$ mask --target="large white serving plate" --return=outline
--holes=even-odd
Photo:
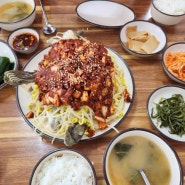
[[[124,25],[126,23],[135,19],[135,14],[133,10],[127,6],[123,4],[111,1],[97,0],[89,0],[91,1],[86,1],[81,3],[77,5],[76,10],[76,12],[80,19],[87,22],[98,26],[110,28],[120,27]]]
[[[159,100],[162,98],[169,98],[174,94],[181,94],[185,100],[185,88],[179,86],[171,85],[167,85],[158,88],[152,92],[148,99],[147,104],[147,110],[148,116],[150,119],[155,128],[160,132],[167,137],[176,141],[185,142],[185,134],[181,137],[177,135],[173,134],[170,133],[168,127],[164,127],[160,128],[160,123],[157,122],[157,119],[155,119],[151,118],[152,108],[154,108],[154,112],[156,110],[155,108],[157,103],[159,103]]]
[[[94,139],[107,133],[113,129],[111,128],[116,126],[125,118],[129,111],[131,107],[133,101],[134,95],[134,80],[130,70],[127,65],[126,63],[120,55],[111,49],[107,48],[109,52],[114,58],[120,69],[124,71],[124,77],[127,85],[127,89],[129,92],[132,99],[132,103],[125,103],[124,112],[125,113],[123,117],[119,119],[112,123],[111,122],[111,127],[106,128],[108,129],[96,131],[95,135],[91,138],[85,137],[85,136],[81,139],[84,140],[89,140]],[[18,86],[16,91],[17,97],[17,104],[22,115],[24,119],[30,127],[34,128],[34,126],[31,121],[32,120],[28,120],[25,116],[29,111],[28,106],[29,104],[32,100],[30,92],[26,90],[24,86]],[[28,71],[32,72],[38,68],[38,64],[43,58],[45,54],[47,54],[51,47],[46,48],[35,55],[27,62],[23,69],[24,71]],[[53,139],[53,136],[46,134],[48,133],[44,133],[40,130],[36,129],[37,132],[50,138]],[[56,136],[55,140],[63,141],[65,139],[63,138],[57,138]]]

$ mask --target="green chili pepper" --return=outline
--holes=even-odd
[[[10,63],[10,61],[8,57],[0,57],[0,74],[1,76],[4,72],[6,68]]]
[[[0,55],[0,85],[3,81],[4,76],[4,72],[5,72],[9,70],[12,70],[14,67],[15,63],[14,62],[10,62],[9,58],[7,57],[1,57]]]
[[[3,82],[4,74],[5,71],[9,70],[10,64],[11,63],[9,63],[4,70],[4,71],[0,76],[0,83],[2,83]]]

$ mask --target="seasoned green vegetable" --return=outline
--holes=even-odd
[[[10,61],[8,57],[0,57],[0,75],[3,74],[6,68],[10,63]]]
[[[137,185],[142,182],[143,182],[143,180],[141,176],[141,175],[138,170],[134,170],[136,171],[133,171],[133,173],[130,178],[130,181],[132,185]]]
[[[117,143],[114,148],[117,156],[121,159],[126,156],[130,149],[131,149],[132,145],[128,144],[121,143]]]
[[[170,98],[161,98],[159,102],[159,103],[156,104],[156,113],[154,113],[154,108],[152,108],[151,116],[152,118],[156,118],[161,127],[168,127],[171,134],[175,134],[181,136],[184,134],[185,134],[185,102],[181,94],[175,94]]]
[[[9,70],[13,69],[15,64],[14,63],[13,61],[12,63],[8,57],[0,56],[0,84],[3,82],[4,72]]]

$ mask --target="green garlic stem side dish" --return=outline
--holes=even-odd
[[[160,124],[160,127],[168,127],[171,134],[175,134],[181,137],[182,137],[183,134],[185,134],[185,101],[182,96],[181,94],[174,94],[169,98],[162,98],[158,101],[160,102],[156,104],[156,113],[154,113],[154,108],[152,108],[151,116],[152,118],[156,118],[158,123]]]
[[[4,73],[5,72],[14,68],[14,64],[15,66],[14,62],[11,62],[9,58],[4,56],[0,56],[0,84],[3,83]]]

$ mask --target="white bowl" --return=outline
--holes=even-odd
[[[43,178],[41,171],[43,172],[45,166],[50,168],[46,169],[45,167],[45,178],[50,179],[53,181],[58,177],[58,182],[62,183],[63,184],[70,184],[72,185],[78,183],[76,184],[91,185],[97,185],[96,173],[92,164],[87,157],[86,157],[81,153],[72,149],[66,149],[62,148],[64,149],[59,149],[51,152],[42,157],[38,162],[34,168],[30,179],[29,185],[37,185],[36,181],[39,177],[39,179]],[[49,184],[59,184],[59,183],[53,182]],[[71,181],[68,181],[69,177]],[[50,165],[53,164],[53,167]],[[74,179],[77,178],[78,176],[78,179]],[[84,168],[84,170],[81,169]]]
[[[10,46],[14,51],[24,54],[29,54],[35,51],[37,48],[39,44],[40,40],[40,36],[38,32],[34,29],[30,28],[21,28],[14,30],[9,36],[7,41]],[[34,45],[28,48],[20,49],[15,48],[13,44],[15,39],[19,36],[21,36],[21,37],[25,35],[25,34],[33,36],[35,38],[36,42]],[[28,36],[27,36],[23,38],[28,38]],[[23,39],[22,37],[21,40]]]
[[[185,16],[184,17],[185,13],[185,12],[178,15],[168,13],[166,10],[164,10],[160,9],[166,7],[166,5],[162,6],[159,10],[159,6],[155,4],[155,0],[152,0],[151,7],[151,15],[155,22],[159,23],[160,24],[170,26],[178,24]],[[174,7],[176,5],[173,3],[177,3],[178,2],[171,1],[172,6]],[[171,2],[166,1],[167,4],[168,2],[168,4]]]
[[[168,138],[169,138],[176,141],[181,142],[185,142],[185,134],[184,134],[181,136],[180,136],[176,134],[171,134],[169,125],[168,127],[161,127],[161,120],[160,122],[157,118],[153,118],[152,115],[153,113],[154,115],[157,113],[156,104],[158,104],[162,97],[163,98],[170,98],[175,94],[179,94],[183,96],[183,97],[185,101],[185,88],[175,85],[165,85],[167,86],[162,86],[156,89],[152,92],[148,98],[147,103],[147,113],[150,120],[153,126],[161,133]]]
[[[2,40],[0,40],[0,49],[1,47],[0,52],[0,56],[3,57],[8,57],[10,61],[10,62],[14,62],[14,66],[13,70],[16,70],[18,67],[18,60],[16,55],[14,51],[10,48],[8,44]],[[0,83],[0,89],[2,88],[7,84],[3,82],[4,83]]]
[[[136,136],[143,137],[148,140],[150,141],[159,147],[161,151],[165,154],[165,158],[166,158],[169,164],[170,172],[171,172],[169,185],[182,185],[183,183],[183,178],[182,167],[178,156],[176,153],[168,143],[156,134],[150,131],[143,129],[130,129],[120,133],[112,139],[107,148],[105,152],[104,157],[103,166],[105,179],[108,185],[115,185],[115,183],[112,183],[110,179],[110,175],[108,174],[112,173],[108,170],[109,162],[109,157],[112,150],[114,150],[114,146],[119,142],[122,140],[131,136]],[[144,170],[146,174],[149,173],[150,172],[144,169]],[[129,168],[129,163],[128,161],[126,168]],[[147,174],[149,181],[151,181],[149,174],[148,176]],[[136,157],[141,156],[140,153],[138,156],[134,156]],[[122,162],[120,158],[119,163],[121,163]],[[151,163],[151,159],[147,162]],[[155,176],[157,174],[151,174],[151,176],[153,175]],[[131,168],[135,169],[133,166]],[[134,157],[133,155],[132,159]],[[153,183],[151,182],[150,182],[151,184]],[[149,171],[152,172],[154,171]]]
[[[0,27],[5,30],[10,31],[12,31],[19,28],[24,27],[28,27],[32,24],[35,19],[36,13],[36,4],[34,0],[14,0],[14,2],[16,1],[23,2],[27,3],[31,5],[33,9],[31,13],[26,17],[25,18],[15,22],[0,22]],[[13,1],[11,0],[5,0],[7,1],[2,1],[0,2],[0,6],[2,6],[7,3],[11,3]]]
[[[179,43],[175,43],[169,46],[164,50],[162,63],[163,67],[163,68],[166,73],[172,80],[181,84],[185,85],[185,80],[181,79],[179,76],[168,69],[165,63],[165,60],[167,53],[172,52],[170,53],[183,52],[185,53],[185,42],[177,42]]]
[[[167,37],[165,33],[162,29],[162,28],[155,24],[144,20],[134,20],[136,21],[131,21],[125,24],[122,28],[120,32],[120,37],[121,43],[124,49],[128,52],[136,56],[141,57],[147,57],[155,55],[160,53],[165,47],[167,43]],[[140,31],[146,31],[150,33],[150,34],[155,36],[155,38],[159,41],[159,45],[158,46],[153,52],[148,54],[144,54],[139,52],[134,51],[130,49],[126,46],[125,42],[129,41],[128,40],[126,33],[126,28],[132,26],[137,26],[137,30]]]

